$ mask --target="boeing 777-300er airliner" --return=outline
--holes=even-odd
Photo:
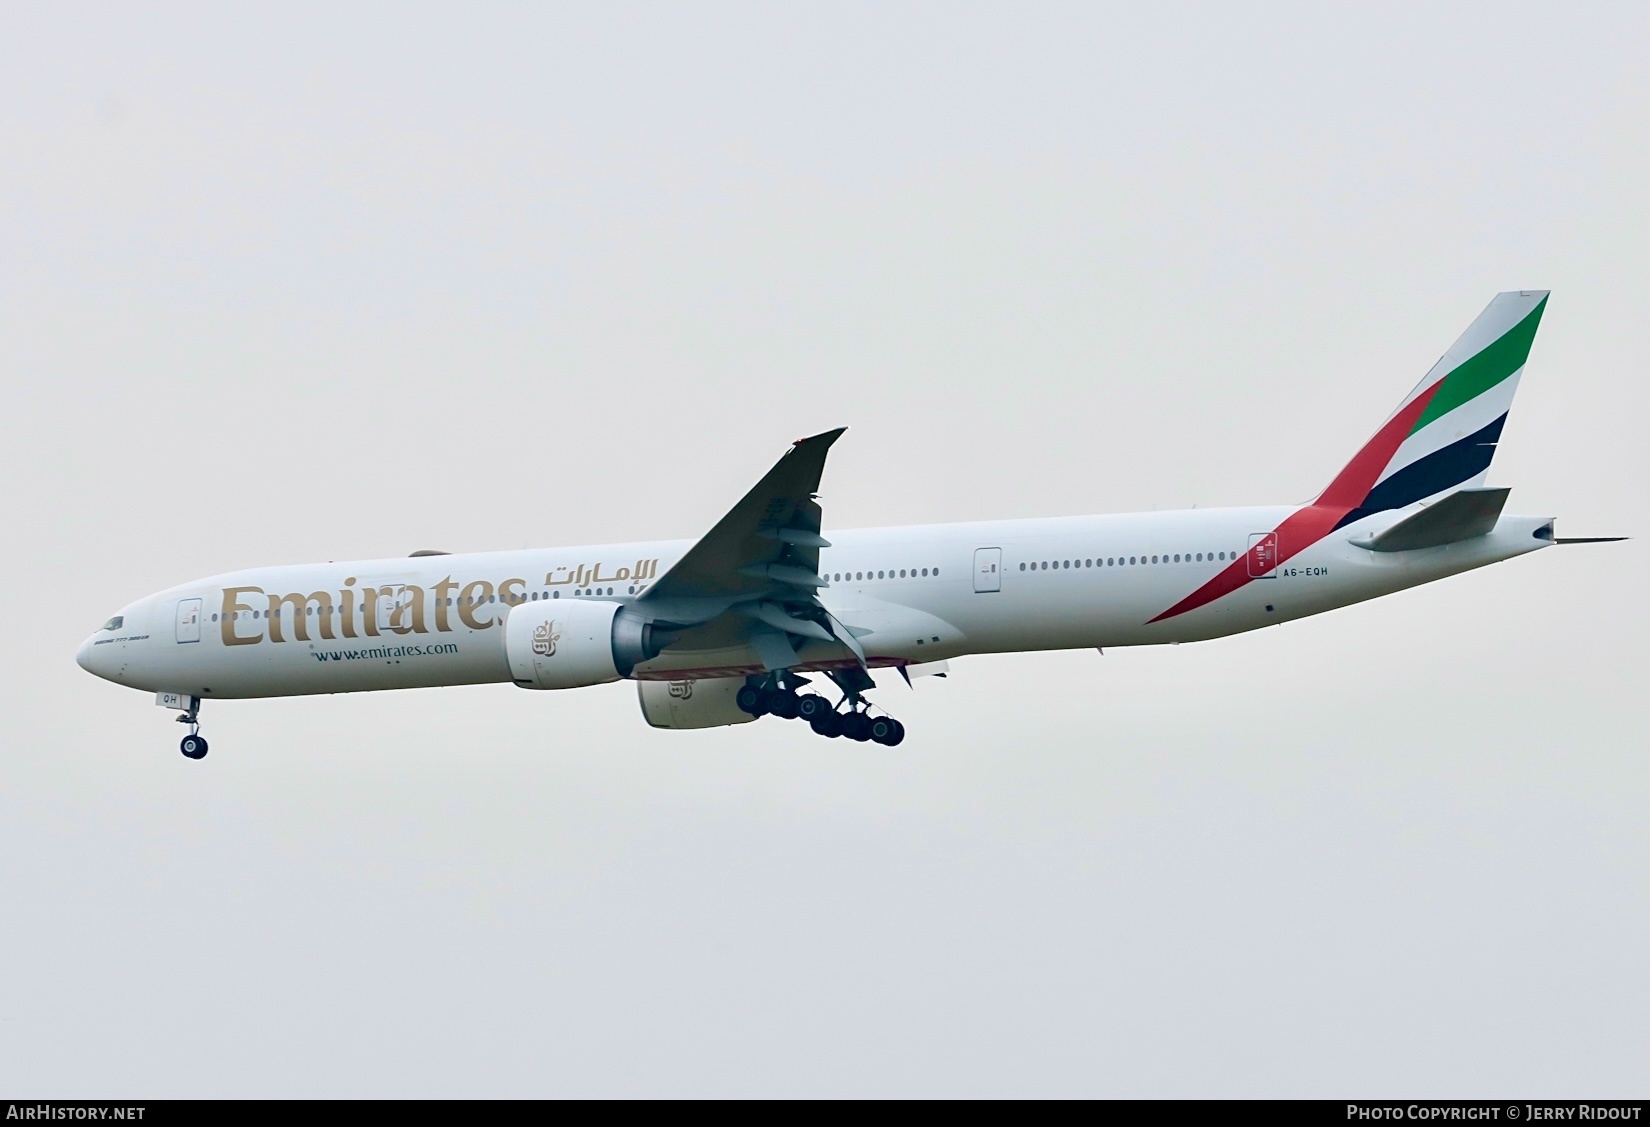
[[[1306,504],[824,531],[817,494],[827,453],[841,429],[802,439],[701,539],[469,554],[418,551],[405,558],[261,568],[202,579],[154,594],[121,609],[80,647],[77,662],[102,678],[151,693],[189,726],[182,753],[197,760],[208,752],[197,721],[205,700],[507,682],[532,690],[569,689],[632,678],[648,723],[681,730],[744,723],[766,714],[807,721],[819,735],[898,745],[905,728],[865,699],[876,667],[910,676],[943,670],[958,655],[1190,642],[1230,635],[1342,607],[1568,541],[1555,538],[1553,517],[1504,514],[1509,489],[1483,484],[1548,297],[1546,290],[1500,293],[1318,496]]]

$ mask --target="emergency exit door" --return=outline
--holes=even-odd
[[[1002,553],[1000,548],[982,548],[976,550],[974,561],[974,589],[976,593],[1000,592],[1001,588],[1001,557]]]
[[[203,600],[198,598],[180,600],[177,607],[176,630],[176,642],[181,643],[190,643],[199,642],[201,637],[201,617]]]
[[[399,583],[380,583],[375,610],[375,617],[379,630],[387,631],[407,632],[411,627],[413,592],[407,585]]]
[[[1247,557],[1249,578],[1257,579],[1275,577],[1278,560],[1278,534],[1274,532],[1251,534]]]

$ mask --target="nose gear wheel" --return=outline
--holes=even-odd
[[[181,715],[177,717],[177,722],[187,724],[190,732],[180,741],[180,751],[187,758],[194,760],[202,759],[207,755],[209,748],[207,740],[199,734],[199,709],[200,701],[198,697],[191,700],[191,706]]]

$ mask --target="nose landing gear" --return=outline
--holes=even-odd
[[[770,714],[786,719],[804,719],[816,734],[829,738],[843,737],[858,742],[875,742],[892,748],[904,740],[905,725],[888,715],[871,716],[859,684],[844,685],[834,674],[828,674],[844,690],[843,700],[834,706],[823,696],[813,693],[798,693],[796,689],[807,680],[787,670],[764,677],[751,676],[736,697],[737,706],[743,711],[757,717]]]
[[[177,722],[189,725],[190,732],[180,741],[180,751],[184,756],[193,760],[199,760],[207,755],[209,748],[207,740],[199,734],[199,724],[198,719],[200,700],[196,697],[191,699],[190,707],[177,718]]]

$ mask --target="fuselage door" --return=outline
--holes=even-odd
[[[1251,534],[1249,538],[1249,549],[1247,555],[1248,572],[1250,579],[1275,578],[1278,561],[1278,545],[1277,532]]]
[[[1001,548],[977,548],[974,558],[974,589],[976,593],[1000,592],[1001,588]]]
[[[375,619],[380,630],[386,632],[398,628],[404,631],[410,624],[411,607],[413,592],[404,584],[387,582],[379,587]]]
[[[180,600],[177,607],[176,628],[176,642],[181,643],[190,643],[199,642],[201,637],[201,619],[203,600],[198,598]]]

